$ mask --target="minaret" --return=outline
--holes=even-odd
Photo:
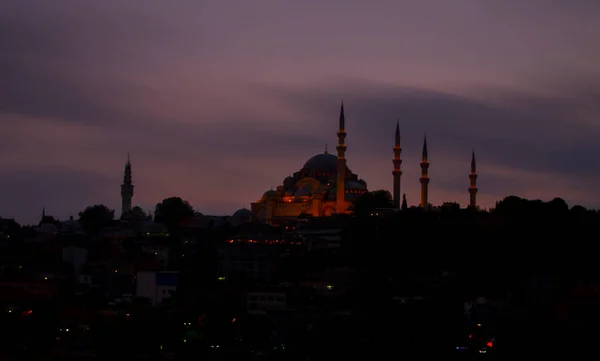
[[[401,166],[402,161],[400,157],[401,155],[400,137],[399,122],[398,120],[395,133],[395,145],[393,149],[394,153],[394,157],[393,161],[394,167],[393,172],[393,204],[395,209],[400,209],[401,182],[401,173],[402,175]]]
[[[469,191],[470,197],[469,206],[473,208],[477,208],[477,202],[476,197],[478,190],[476,183],[477,178],[478,176],[476,168],[475,154],[474,149],[472,153],[471,166],[471,170],[469,176],[470,181],[470,185],[468,189]]]
[[[40,226],[45,220],[46,216],[45,207],[43,207],[42,211],[42,215],[39,223]]]
[[[127,213],[131,211],[132,205],[132,198],[134,194],[134,185],[132,184],[131,161],[130,163],[129,152],[128,157],[125,167],[123,183],[121,186],[122,210],[122,215]]]
[[[421,169],[421,176],[420,180],[421,186],[421,201],[420,206],[423,208],[427,208],[428,204],[428,185],[430,180],[428,175],[429,161],[428,161],[427,142],[426,135],[425,135],[422,153],[422,162],[420,163]]]
[[[345,153],[346,149],[345,140],[346,136],[345,127],[345,118],[343,101],[342,101],[339,119],[339,129],[337,134],[338,138],[338,144],[336,148],[338,153],[337,167],[336,198],[336,213],[343,213],[346,211],[345,202],[345,174],[346,164]]]

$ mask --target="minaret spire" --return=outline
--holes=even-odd
[[[328,151],[328,146],[326,143],[325,147],[325,151],[324,154],[329,154]]]
[[[122,215],[123,215],[131,211],[132,205],[132,200],[134,193],[134,186],[132,182],[132,176],[130,156],[128,151],[127,159],[127,163],[125,164],[124,177],[123,182],[121,186],[122,210]]]
[[[399,120],[397,120],[396,128],[395,133],[395,145],[393,149],[394,153],[393,163],[394,167],[392,174],[393,174],[393,204],[395,209],[400,209],[401,181],[401,174],[402,176],[401,165],[402,162],[401,157],[400,133],[399,124]]]
[[[344,107],[343,98],[341,101],[341,106],[339,120],[339,128],[340,130],[344,130],[345,128],[345,118]]]
[[[476,182],[478,177],[476,166],[475,153],[474,148],[472,152],[471,165],[471,170],[469,176],[470,181],[469,192],[470,196],[469,207],[477,209],[477,202],[476,197],[478,190]]]
[[[344,104],[342,99],[339,120],[339,127],[337,135],[338,137],[338,144],[336,148],[338,153],[337,166],[336,198],[336,213],[345,213],[346,209],[347,209],[345,201],[345,183],[346,173],[345,175],[346,164],[345,153],[346,149],[345,140],[346,136],[345,127],[345,123]]]
[[[420,163],[421,169],[421,176],[420,180],[421,186],[421,201],[420,205],[423,209],[428,207],[428,185],[430,180],[428,174],[428,170],[430,165],[428,160],[427,141],[426,134],[425,134],[422,153],[422,162]]]

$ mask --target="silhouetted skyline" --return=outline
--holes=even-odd
[[[348,135],[348,166],[368,182],[370,190],[392,189],[391,163],[395,124],[398,117],[402,134],[402,189],[411,205],[419,204],[421,141],[427,131],[430,166],[429,202],[436,204],[451,200],[467,206],[471,152],[476,149],[478,172],[478,203],[484,208],[512,193],[529,199],[562,197],[571,205],[600,207],[600,169],[595,167],[599,146],[600,46],[598,42],[600,3],[592,1],[420,1],[310,1],[291,3],[272,0],[257,3],[242,1],[207,2],[181,1],[178,6],[158,0],[130,3],[108,0],[102,2],[10,0],[0,3],[0,117],[3,138],[0,144],[0,217],[15,217],[22,223],[38,222],[43,206],[48,213],[65,220],[91,204],[103,203],[119,211],[123,167],[130,151],[135,192],[133,204],[148,209],[169,196],[180,196],[204,214],[229,214],[259,198],[269,188],[300,168],[308,158],[334,146],[340,97],[344,97]]]

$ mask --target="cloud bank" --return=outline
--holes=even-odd
[[[15,217],[22,223],[37,222],[42,208],[63,219],[96,202],[118,209],[120,184],[127,153],[131,151],[135,189],[134,203],[147,209],[168,196],[182,196],[204,213],[227,214],[251,203],[329,145],[333,150],[340,99],[345,98],[349,167],[367,181],[370,189],[391,188],[393,134],[396,119],[400,119],[403,153],[403,189],[412,205],[418,203],[420,153],[423,137],[427,133],[431,166],[430,200],[435,204],[451,200],[466,205],[470,152],[474,148],[478,159],[480,204],[485,207],[510,194],[543,199],[562,197],[572,204],[600,207],[600,170],[597,166],[600,108],[600,46],[595,40],[600,27],[593,19],[600,9],[596,1],[540,2],[535,23],[527,14],[534,10],[534,1],[449,7],[437,1],[404,2],[400,12],[395,1],[372,7],[360,2],[344,2],[345,14],[336,14],[339,2],[306,2],[300,5],[230,3],[181,1],[177,7],[153,0],[141,7],[110,0],[104,2],[9,0],[0,4],[0,118],[2,129],[0,155],[0,217]]]

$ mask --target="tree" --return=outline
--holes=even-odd
[[[144,220],[148,218],[148,216],[141,207],[137,206],[135,206],[127,213],[122,215],[123,220],[124,219],[133,220]]]
[[[569,207],[566,202],[566,201],[561,198],[554,198],[554,199],[547,203],[546,205],[548,209],[548,212],[560,215],[563,215],[569,212]]]
[[[403,210],[407,210],[408,208],[406,196],[406,195],[404,192],[401,206],[402,211]]]
[[[378,191],[368,192],[364,194],[358,198],[354,205],[355,213],[359,215],[365,215],[378,208],[392,208],[393,204],[392,197],[389,191],[383,190],[376,190]]]
[[[179,197],[170,197],[157,204],[155,210],[155,222],[159,222],[165,224],[170,231],[171,231],[181,226],[182,222],[190,218],[194,215],[194,210],[190,204]]]
[[[456,202],[444,202],[441,207],[441,210],[445,212],[456,212],[460,210],[460,204]]]
[[[109,226],[114,219],[114,212],[116,211],[110,209],[106,206],[102,204],[97,205],[88,206],[85,210],[79,213],[79,221],[84,229],[88,235],[93,236],[97,235],[105,228]]]

